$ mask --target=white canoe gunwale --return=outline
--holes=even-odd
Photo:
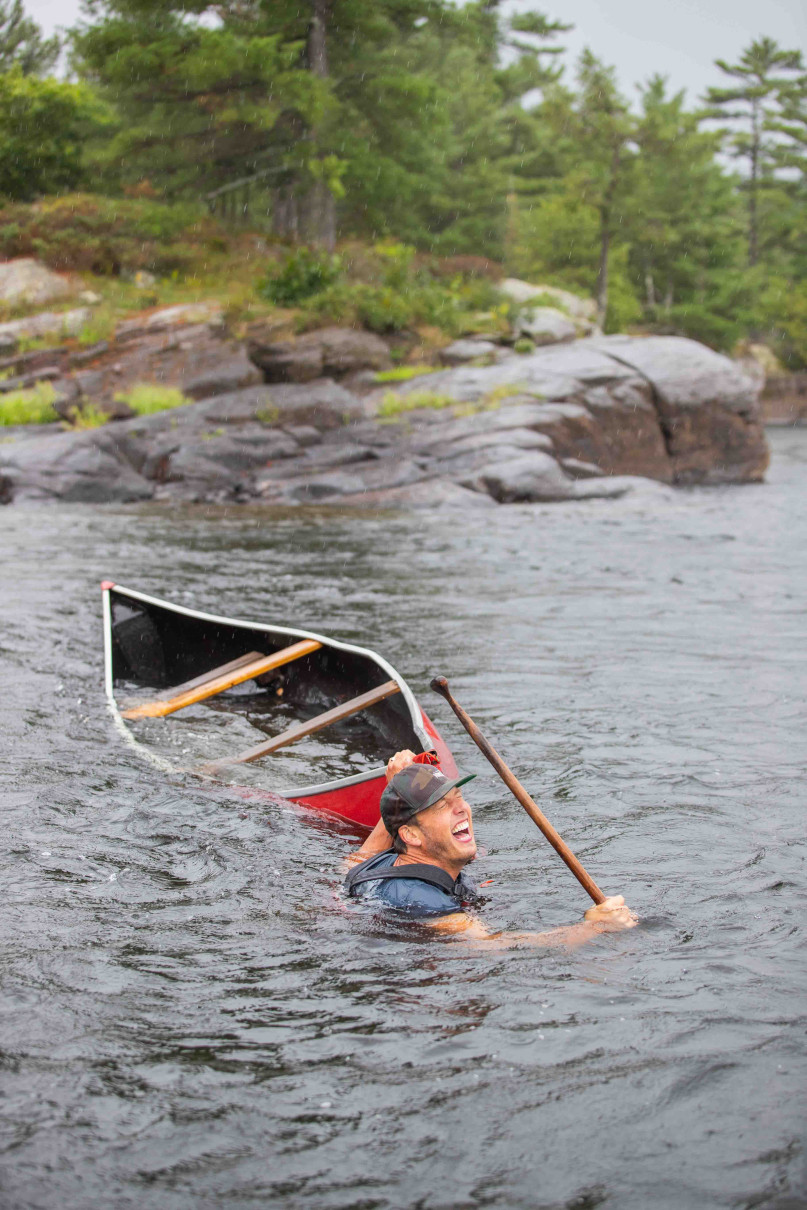
[[[178,614],[209,623],[316,641],[323,646],[371,659],[399,687],[401,699],[406,703],[412,728],[426,751],[434,743],[424,727],[422,713],[414,694],[404,679],[387,660],[371,649],[337,640],[313,631],[216,615],[184,606],[105,580],[102,585],[102,599],[104,646],[104,678],[105,692],[117,731],[138,754],[163,772],[184,772],[136,738],[122,716],[115,697],[113,677],[111,592]],[[270,793],[289,800],[328,793],[384,776],[384,766],[318,784],[284,789],[272,789]],[[204,774],[193,774],[208,780]]]

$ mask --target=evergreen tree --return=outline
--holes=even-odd
[[[807,180],[807,76],[802,76],[786,88],[781,95],[781,106],[778,116],[769,122],[769,128],[785,138],[774,146],[771,151],[772,158],[777,167],[797,170],[803,180]]]
[[[716,160],[721,136],[701,129],[702,114],[686,111],[683,91],[668,96],[666,79],[655,75],[641,90],[641,111],[635,128],[636,156],[625,231],[629,239],[632,275],[645,300],[645,313],[649,319],[671,324],[675,304],[690,305],[695,297],[704,300],[715,287],[715,276],[736,265],[738,252],[733,183]]]
[[[199,20],[209,6],[202,0],[86,0],[85,11],[89,20],[73,32],[74,65],[116,108],[122,120],[118,132],[102,150],[105,163],[119,165],[122,184],[150,177],[169,198],[203,193],[238,178],[270,169],[279,181],[293,173],[310,152],[299,128],[317,122],[329,103],[328,83],[298,69],[300,46],[266,32],[258,6],[233,0],[218,5],[219,22],[213,29]]]
[[[736,82],[727,88],[709,88],[706,95],[709,116],[743,123],[739,128],[725,130],[732,154],[746,162],[748,173],[746,186],[748,197],[748,264],[753,267],[758,261],[760,240],[759,221],[759,203],[762,184],[770,175],[775,162],[774,153],[775,141],[771,134],[780,115],[779,101],[792,85],[794,74],[803,71],[801,52],[781,49],[773,39],[764,37],[752,42],[735,65],[719,59],[716,65]]]
[[[617,89],[614,69],[605,67],[589,50],[584,50],[579,66],[579,91],[575,112],[580,167],[587,201],[597,209],[599,251],[596,284],[598,322],[604,327],[608,303],[609,263],[612,240],[623,219],[623,210],[628,190],[633,156],[630,143],[636,125],[626,100]]]
[[[47,39],[42,36],[42,31],[35,21],[25,15],[22,0],[0,0],[0,74],[17,67],[25,75],[45,75],[53,68],[61,50],[61,43],[58,35]]]

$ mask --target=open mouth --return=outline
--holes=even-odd
[[[468,819],[464,819],[456,824],[452,829],[452,836],[460,842],[466,843],[472,841],[472,836],[470,827],[470,823]]]

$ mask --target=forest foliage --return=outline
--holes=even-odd
[[[156,267],[182,271],[197,245],[184,235],[208,202],[231,225],[247,214],[250,226],[278,240],[322,249],[307,261],[291,257],[286,276],[314,276],[314,307],[383,328],[373,290],[387,290],[386,315],[440,310],[436,298],[397,308],[393,270],[349,299],[329,259],[335,246],[357,241],[443,257],[486,257],[509,274],[594,295],[606,331],[631,327],[693,336],[724,350],[744,339],[767,340],[791,366],[807,364],[807,77],[801,54],[760,35],[735,62],[717,61],[714,85],[703,98],[689,98],[666,78],[644,79],[628,96],[593,50],[584,52],[571,78],[557,64],[567,26],[538,11],[508,17],[500,0],[218,0],[85,0],[84,16],[68,38],[69,81],[49,76],[58,49],[25,17],[20,0],[0,0],[0,238],[3,248],[36,246],[36,223],[56,232],[65,247],[84,239],[89,255],[110,226],[119,244],[138,244],[137,217],[143,212],[142,247],[151,246],[155,226],[175,231],[177,249]],[[57,197],[77,188],[92,192],[81,207],[71,202],[72,226]],[[261,285],[266,298],[287,289],[281,280]],[[43,198],[45,211],[32,218],[29,202]]]

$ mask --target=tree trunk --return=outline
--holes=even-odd
[[[670,320],[673,303],[673,288],[672,283],[668,281],[664,302],[665,314],[668,320]]]
[[[307,235],[311,242],[323,246],[331,252],[335,244],[336,228],[335,200],[325,181],[315,180],[306,201]],[[312,0],[312,17],[308,32],[307,53],[309,70],[321,79],[328,78],[327,31],[331,10],[332,0]],[[312,139],[316,143],[317,132],[312,130]]]
[[[297,240],[299,229],[298,202],[293,184],[287,184],[276,189],[273,194],[273,204],[272,227],[275,234],[281,238]]]
[[[755,98],[752,108],[751,177],[749,187],[749,248],[748,259],[750,267],[756,266],[758,256],[757,199],[760,148],[759,114],[758,103]]]
[[[654,311],[656,304],[656,300],[655,285],[652,271],[649,265],[646,265],[645,271],[646,308],[650,311]]]
[[[327,41],[327,28],[331,5],[331,0],[311,0],[312,8],[312,17],[308,32],[307,53],[309,70],[315,75],[321,78],[327,78],[328,74]]]
[[[613,150],[610,177],[602,203],[599,209],[600,217],[600,254],[596,286],[597,322],[600,329],[604,330],[608,301],[609,255],[610,251],[612,206],[619,176],[621,146],[617,145]]]
[[[600,226],[600,255],[597,275],[596,292],[597,314],[597,324],[600,329],[604,330],[608,301],[608,277],[610,242],[610,216],[606,208],[602,208],[600,212],[601,217]]]

